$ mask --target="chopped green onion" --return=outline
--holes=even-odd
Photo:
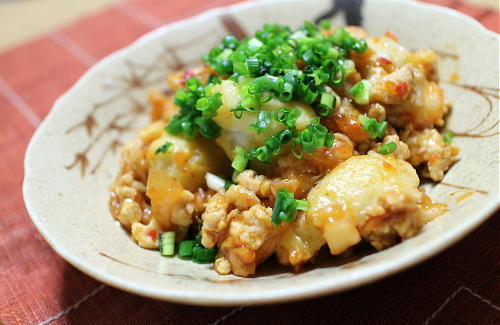
[[[210,96],[206,95],[206,88],[202,87],[201,82],[196,78],[193,77],[186,80],[185,88],[176,92],[174,98],[174,102],[180,109],[179,113],[174,116],[165,128],[166,131],[172,134],[178,134],[182,133],[189,139],[193,139],[198,132],[204,137],[208,139],[213,139],[219,137],[221,128],[211,118],[217,114],[217,109],[221,106],[222,102],[220,93]],[[209,89],[212,86],[208,85]]]
[[[297,210],[308,211],[306,210],[310,209],[310,202],[309,202],[305,200],[296,200],[297,204]]]
[[[194,246],[193,251],[192,261],[197,264],[212,263],[214,262],[217,254],[217,248],[209,249],[202,247],[195,247]]]
[[[367,48],[367,41],[355,39],[345,28],[337,28],[332,36],[322,35],[321,30],[331,29],[331,22],[326,20],[319,23],[320,28],[310,22],[305,22],[303,26],[294,31],[285,26],[274,24],[265,24],[262,29],[256,31],[254,36],[240,41],[232,36],[224,39],[220,45],[214,48],[204,56],[204,60],[209,64],[218,75],[229,76],[231,80],[237,81],[239,77],[253,78],[245,91],[248,94],[242,95],[241,106],[260,109],[260,104],[267,102],[274,97],[283,102],[287,102],[295,98],[311,104],[323,93],[325,86],[337,86],[343,83],[345,75],[356,70],[353,61],[349,60],[350,50],[362,54]],[[238,111],[237,117],[241,117],[242,111]],[[320,111],[330,111],[324,108]]]
[[[281,153],[284,145],[290,143],[292,151],[298,158],[321,147],[332,147],[335,137],[317,120],[300,132],[295,125],[301,113],[300,109],[281,108],[271,114],[262,108],[262,104],[275,98],[284,103],[294,100],[303,101],[312,105],[319,116],[330,116],[336,107],[336,95],[329,90],[343,84],[346,75],[355,71],[355,64],[350,58],[352,52],[363,53],[367,48],[367,42],[354,38],[345,28],[336,28],[332,36],[322,34],[322,30],[331,29],[331,21],[320,22],[320,27],[310,22],[306,22],[296,30],[277,24],[266,24],[251,37],[239,41],[232,36],[224,38],[220,44],[205,55],[204,59],[222,79],[229,78],[238,83],[241,100],[237,107],[230,109],[236,118],[241,118],[245,112],[255,112],[258,119],[249,127],[258,132],[268,129],[273,119],[284,124],[287,129],[265,140],[262,146],[251,148],[247,151],[240,148],[232,164],[236,174],[244,170],[250,160],[254,159],[267,163],[272,162],[273,156]],[[220,127],[210,119],[215,116],[222,101],[220,95],[213,94],[212,84],[204,86],[196,80],[185,82],[190,85],[176,96],[176,102],[181,108],[182,115],[173,117],[169,126],[173,133],[182,133],[192,139],[198,131],[205,137],[214,138],[220,135]],[[364,80],[350,88],[349,92],[356,103],[363,105],[368,104],[370,99],[370,83]],[[369,130],[375,131],[372,125]],[[191,109],[194,102],[195,110]]]
[[[293,95],[294,87],[294,85],[293,84],[289,82],[285,82],[283,85],[279,95],[278,98],[281,102],[287,102],[291,100]]]
[[[295,128],[295,124],[298,119],[301,115],[302,111],[298,108],[289,109],[285,107],[282,107],[273,113],[273,119],[284,124],[289,128]]]
[[[208,118],[215,116],[216,114],[217,109],[222,105],[222,94],[217,92],[214,96],[206,97],[199,98],[196,103],[196,109],[200,111],[202,111],[203,117]]]
[[[234,49],[232,50],[236,49],[240,42],[236,37],[232,35],[228,35],[222,41],[225,48]]]
[[[221,82],[221,80],[217,77],[213,75],[209,75],[208,80],[208,84],[220,84]]]
[[[331,21],[327,20],[321,20],[319,23],[319,24],[321,28],[321,29],[326,30],[330,29],[332,25]]]
[[[295,218],[297,210],[308,210],[310,207],[310,203],[304,200],[298,200],[294,199],[294,194],[288,192],[288,190],[284,188],[280,188],[277,193],[275,204],[271,217],[271,221],[273,225],[278,225],[282,222],[286,222],[288,223],[292,222]]]
[[[336,102],[336,98],[332,95],[325,92],[321,94],[321,97],[320,104],[317,105],[316,109],[317,113],[321,116],[327,117],[331,115],[333,113],[333,109]]]
[[[318,92],[313,90],[309,88],[307,88],[305,90],[304,97],[303,97],[304,99],[308,104],[312,104],[316,99],[318,95]]]
[[[193,248],[192,251],[192,260],[193,262],[198,264],[205,263],[210,263],[214,262],[217,254],[217,248],[209,249],[205,248],[201,243],[201,234],[198,234],[195,239],[195,243]]]
[[[234,184],[238,183],[237,182],[237,178],[238,176],[241,172],[237,170],[233,170],[233,171],[231,179]]]
[[[186,241],[182,241],[179,245],[179,250],[178,254],[180,258],[191,257],[193,254],[193,249],[195,245],[195,240],[184,240]]]
[[[349,90],[349,94],[353,97],[355,102],[360,105],[366,105],[369,103],[370,99],[371,85],[369,81],[365,80],[362,80],[357,83],[351,88]]]
[[[258,74],[260,71],[260,63],[258,59],[256,58],[248,58],[246,61],[246,63],[249,73],[253,75],[258,75]]]
[[[442,134],[443,140],[446,144],[448,144],[452,143],[454,136],[455,136],[453,132],[449,131],[447,131]]]
[[[392,153],[396,150],[397,146],[398,145],[394,142],[389,142],[385,144],[384,144],[379,148],[378,152],[383,155],[387,155]]]
[[[364,53],[367,49],[367,45],[366,41],[362,40],[358,40],[351,36],[344,28],[341,27],[336,29],[334,34],[332,37],[333,43],[347,50],[352,50],[360,54]]]
[[[251,38],[248,42],[248,46],[249,50],[254,52],[261,48],[264,44],[261,41],[256,38]]]
[[[259,147],[255,147],[251,149],[249,153],[245,155],[245,159],[256,159],[261,162],[268,163],[272,163],[272,156],[280,154],[282,151],[282,146],[288,143],[292,140],[293,136],[292,131],[286,129],[279,132],[275,135],[266,140],[264,145]]]
[[[333,134],[329,133],[327,128],[320,124],[320,118],[314,118],[310,124],[294,138],[294,145],[292,148],[292,152],[298,159],[302,158],[303,154],[308,153],[314,152],[317,148],[322,147],[331,147],[333,144],[335,138]],[[296,147],[301,149],[300,153],[297,152]]]
[[[241,147],[237,146],[235,149],[235,153],[236,153],[235,157],[231,165],[233,169],[240,172],[244,171],[248,163],[248,159],[246,156],[246,150]]]
[[[388,125],[387,121],[379,122],[374,118],[370,118],[365,115],[359,115],[358,119],[364,129],[365,130],[369,132],[371,138],[375,139],[376,138],[382,138],[384,135]]]
[[[349,75],[351,73],[356,71],[355,65],[354,61],[350,60],[346,60],[343,62],[343,66],[345,74],[345,75]]]
[[[281,78],[266,74],[264,76],[256,78],[250,86],[248,90],[249,94],[254,94],[261,93],[265,91],[275,90],[276,92],[282,86],[281,84],[285,81]]]
[[[252,148],[250,152],[250,157],[251,157],[265,163],[271,163],[272,161],[272,150],[268,147],[265,144],[264,146],[256,147],[257,148]]]
[[[169,232],[164,232],[160,233],[159,240],[159,244],[160,254],[163,256],[170,256],[174,255],[175,251],[175,232],[173,231],[167,231]]]
[[[171,146],[173,145],[172,143],[167,141],[164,144],[157,148],[157,151],[156,149],[155,154],[166,153]]]

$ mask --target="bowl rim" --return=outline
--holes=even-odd
[[[217,296],[207,293],[200,295],[199,291],[160,289],[129,282],[118,276],[111,275],[101,269],[95,267],[84,259],[73,256],[62,246],[58,246],[48,230],[44,228],[44,223],[37,213],[37,209],[30,200],[30,193],[32,174],[30,167],[34,158],[33,149],[39,141],[46,127],[54,118],[55,112],[60,110],[63,103],[69,98],[96,73],[110,63],[118,60],[134,49],[143,45],[166,33],[171,29],[180,28],[197,20],[210,19],[231,12],[235,12],[256,6],[264,6],[270,3],[298,3],[304,0],[251,0],[246,2],[221,7],[213,8],[194,16],[167,24],[146,33],[128,45],[106,56],[90,68],[62,95],[56,100],[48,114],[35,131],[27,147],[24,162],[24,178],[22,188],[26,209],[37,229],[55,252],[73,266],[87,275],[103,283],[127,292],[150,298],[179,303],[204,306],[220,306],[261,305],[275,303],[281,303],[313,298],[328,294],[332,294],[366,285],[407,269],[429,258],[438,254],[460,240],[488,219],[500,205],[500,196],[495,200],[491,200],[476,213],[473,220],[469,220],[447,232],[442,236],[419,247],[411,256],[407,255],[402,256],[389,262],[381,262],[367,270],[359,277],[353,278],[343,283],[330,283],[326,281],[295,287],[291,293],[289,288],[249,294],[245,295],[240,293],[227,293]],[[407,1],[393,0],[382,0],[412,7],[423,8],[440,12],[445,15],[450,15],[465,21],[480,32],[499,38],[498,34],[487,29],[476,20],[452,9],[432,4],[418,2],[414,0]],[[375,2],[381,0],[365,0],[369,2]]]

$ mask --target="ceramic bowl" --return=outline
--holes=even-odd
[[[436,254],[461,239],[488,218],[498,206],[499,159],[498,130],[499,40],[498,35],[488,31],[475,21],[452,10],[410,1],[373,0],[359,1],[254,1],[212,10],[192,18],[162,27],[144,36],[129,46],[107,57],[90,69],[68,92],[58,99],[49,115],[35,133],[26,154],[25,165],[24,196],[27,208],[37,228],[54,250],[67,261],[86,274],[113,287],[152,298],[196,305],[231,305],[276,303],[335,293],[372,282],[412,266]],[[116,225],[108,209],[108,186],[117,173],[119,160],[118,147],[135,136],[139,129],[148,123],[146,93],[148,89],[162,87],[166,72],[198,64],[201,55],[230,33],[240,37],[251,33],[265,23],[274,22],[296,26],[304,20],[331,19],[334,25],[361,24],[373,35],[380,35],[390,29],[408,48],[430,48],[438,50],[441,84],[454,107],[447,126],[457,134],[454,141],[461,147],[461,160],[450,169],[441,183],[425,185],[432,200],[449,204],[450,211],[428,224],[418,236],[383,251],[355,257],[349,261],[333,258],[331,263],[294,274],[283,268],[267,267],[255,277],[247,278],[217,274],[210,265],[199,265],[176,258],[163,258],[157,252],[143,249],[136,245],[122,229]],[[459,81],[449,82],[452,77]]]

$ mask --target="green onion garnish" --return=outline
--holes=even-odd
[[[356,71],[355,65],[354,61],[350,60],[346,60],[343,62],[343,66],[345,73],[345,75],[347,75],[351,73]]]
[[[283,107],[282,107],[273,113],[273,117],[276,121],[281,122],[290,129],[295,128],[295,124],[301,114],[301,110],[297,108],[290,109]]]
[[[351,88],[349,90],[349,94],[353,97],[355,102],[360,105],[366,105],[369,103],[370,99],[371,85],[369,81],[365,80],[362,80],[357,83]]]
[[[218,93],[211,96],[207,96],[206,89],[202,86],[200,81],[196,78],[192,77],[187,80],[185,84],[185,88],[176,92],[174,99],[174,103],[180,108],[180,112],[171,119],[165,130],[172,134],[183,134],[189,139],[194,138],[198,132],[204,137],[208,139],[213,139],[220,136],[220,126],[215,123],[211,118],[217,114],[217,109],[222,105],[222,95]],[[211,83],[206,86],[209,87]]]
[[[178,253],[179,257],[183,258],[192,256],[193,254],[193,249],[195,245],[195,240],[184,240],[186,241],[182,241],[179,245],[179,251]]]
[[[452,143],[454,136],[455,136],[453,132],[449,131],[447,131],[442,134],[443,140],[446,144],[448,144]]]
[[[310,207],[310,203],[304,200],[296,200],[293,193],[289,193],[287,189],[283,188],[278,190],[276,199],[275,204],[271,218],[272,224],[277,226],[282,222],[291,223],[295,218],[297,210],[308,210]]]
[[[206,118],[209,118],[215,116],[216,114],[217,109],[222,105],[222,94],[217,92],[214,96],[204,97],[198,99],[196,103],[196,109],[200,111],[202,111],[202,116]]]
[[[157,151],[156,149],[155,154],[166,153],[171,146],[173,145],[172,143],[167,141],[164,144],[157,148]]]
[[[169,232],[164,232],[160,233],[159,240],[159,244],[160,254],[163,256],[170,256],[174,255],[175,251],[175,232],[173,231],[167,231]]]
[[[322,20],[319,22],[319,26],[320,24],[321,29],[325,30],[330,29],[332,24],[331,21],[327,20]]]
[[[322,93],[320,103],[316,108],[317,113],[321,116],[327,117],[331,115],[333,113],[333,109],[336,102],[336,98],[332,95],[327,93]]]
[[[333,36],[333,40],[336,45],[340,46],[345,49],[354,51],[360,54],[364,53],[367,49],[367,45],[366,41],[362,40],[358,40],[352,37],[344,28],[340,27],[335,30],[335,34]]]
[[[308,153],[314,152],[317,148],[322,147],[332,147],[335,138],[333,134],[329,133],[327,128],[320,124],[320,118],[314,118],[310,124],[294,138],[294,144],[292,148],[292,151],[297,158],[302,158],[303,154]],[[297,152],[297,149],[300,149],[300,152]]]
[[[379,122],[374,118],[370,118],[365,115],[361,115],[357,118],[365,130],[369,132],[371,138],[375,139],[376,138],[382,138],[384,135],[388,125],[387,121]]]
[[[355,39],[345,28],[337,28],[333,36],[325,36],[321,33],[321,29],[331,29],[331,21],[322,21],[319,28],[311,22],[305,22],[303,26],[293,32],[289,27],[276,24],[265,24],[262,29],[256,31],[254,37],[238,40],[231,36],[224,38],[220,45],[214,48],[207,54],[203,58],[218,75],[238,81],[240,77],[246,77],[240,91],[241,99],[240,108],[233,111],[238,119],[249,107],[254,111],[259,110],[261,104],[270,101],[273,97],[283,102],[288,102],[294,99],[301,100],[313,105],[316,110],[326,116],[335,105],[334,98],[331,105],[332,98],[323,95],[326,86],[337,86],[343,83],[345,75],[356,70],[353,61],[349,60],[350,52],[364,53],[367,49],[367,41]],[[207,105],[206,100],[202,100],[203,108]],[[370,94],[364,91],[363,95]]]
[[[196,247],[196,245],[193,249],[193,254],[192,259],[194,263],[201,264],[206,263],[210,263],[214,262],[217,254],[217,248],[209,249],[202,247]]]
[[[235,153],[236,153],[235,157],[231,165],[233,169],[240,172],[244,171],[248,163],[248,159],[246,156],[246,150],[241,147],[237,146],[235,149]]]
[[[201,243],[201,236],[202,235],[198,234],[195,239],[195,243],[192,249],[192,260],[193,262],[198,264],[205,263],[210,263],[214,262],[217,254],[217,248],[209,249],[205,248]]]
[[[379,148],[378,152],[383,155],[387,155],[393,153],[397,147],[397,144],[394,142],[389,142],[385,144],[384,144]]]

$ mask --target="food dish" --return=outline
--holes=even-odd
[[[168,91],[150,91],[152,123],[141,131],[138,138],[123,147],[120,173],[111,187],[110,209],[115,219],[131,232],[131,236],[142,248],[157,249],[165,256],[174,255],[175,240],[179,243],[179,257],[191,257],[197,263],[215,263],[215,269],[219,274],[254,275],[258,265],[274,254],[280,263],[299,271],[303,264],[313,261],[322,246],[326,244],[332,255],[346,254],[363,240],[380,250],[417,235],[422,226],[447,210],[446,205],[433,203],[419,186],[417,167],[421,176],[440,182],[446,170],[458,159],[459,148],[452,142],[453,133],[437,130],[444,128],[449,106],[437,81],[437,54],[430,49],[406,50],[390,30],[380,37],[371,37],[360,27],[332,27],[330,21],[321,21],[319,26],[307,21],[296,30],[277,24],[267,24],[242,41],[229,34],[203,57],[204,65],[172,73],[167,77]]]
[[[71,264],[90,276],[108,285],[151,298],[200,305],[233,305],[278,303],[339,292],[381,279],[421,262],[455,243],[487,219],[498,206],[498,168],[498,137],[489,132],[498,114],[497,98],[488,97],[492,103],[490,116],[486,96],[488,87],[498,87],[498,35],[488,32],[476,22],[453,11],[409,1],[365,0],[361,9],[363,27],[373,35],[382,35],[390,29],[407,48],[433,48],[439,53],[439,76],[447,98],[454,99],[452,112],[445,123],[456,133],[454,141],[460,148],[460,160],[454,164],[441,182],[424,184],[426,191],[433,201],[447,203],[449,211],[424,226],[420,234],[397,245],[373,254],[330,259],[332,263],[296,274],[274,264],[261,267],[255,277],[242,278],[231,275],[219,275],[210,265],[193,263],[175,258],[159,258],[158,252],[145,250],[134,243],[109,215],[107,187],[118,172],[119,154],[112,149],[136,136],[141,127],[148,124],[144,94],[150,89],[160,87],[164,82],[165,71],[177,71],[179,65],[199,64],[199,57],[234,29],[229,18],[239,23],[241,31],[249,33],[261,27],[267,20],[266,12],[281,12],[273,21],[290,26],[304,20],[312,20],[331,11],[331,1],[283,1],[251,2],[208,12],[188,20],[162,27],[103,60],[84,75],[81,80],[56,102],[51,112],[34,135],[26,153],[24,195],[27,209],[38,230],[56,252]],[[334,25],[347,25],[341,12],[333,18]],[[459,82],[454,84],[447,82],[454,73],[460,76]],[[471,48],[482,48],[480,61],[477,55]],[[180,63],[174,59],[176,53]]]

